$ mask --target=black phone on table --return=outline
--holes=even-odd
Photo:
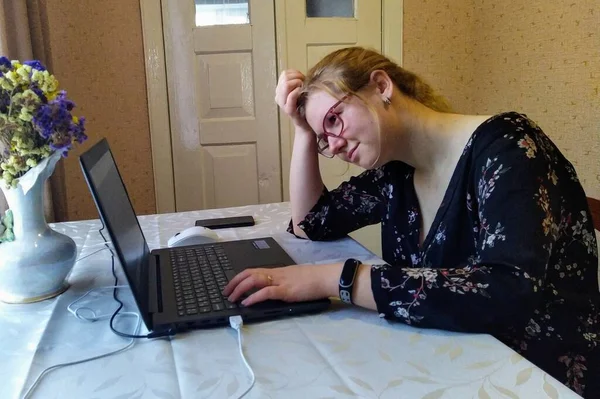
[[[235,217],[229,217],[197,220],[194,225],[213,229],[231,228],[238,227],[253,226],[255,222],[252,216],[239,216]]]

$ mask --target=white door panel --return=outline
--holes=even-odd
[[[229,207],[238,205],[238,198],[239,192],[244,192],[245,199],[254,203],[259,203],[259,193],[257,184],[258,174],[256,162],[256,144],[246,144],[244,145],[237,145],[203,146],[203,153],[204,167],[203,169],[205,184],[213,194],[207,198],[206,208]]]

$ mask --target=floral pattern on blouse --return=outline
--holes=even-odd
[[[364,226],[381,222],[383,259],[387,263],[371,266],[372,288],[380,316],[425,328],[436,328],[454,331],[492,334],[582,396],[600,398],[600,303],[597,244],[586,198],[574,168],[538,126],[526,116],[514,111],[493,116],[478,127],[466,145],[425,241],[420,245],[421,216],[413,181],[413,169],[404,163],[395,161],[352,178],[333,191],[325,189],[317,203],[299,226],[311,240],[334,240]]]

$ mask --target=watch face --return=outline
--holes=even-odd
[[[340,299],[344,302],[350,302],[350,295],[349,291],[343,290],[341,290],[340,293]]]

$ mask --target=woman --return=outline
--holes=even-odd
[[[268,299],[299,301],[339,296],[343,301],[378,311],[380,315],[420,327],[492,334],[583,396],[600,395],[600,385],[596,376],[600,375],[600,330],[597,244],[585,196],[574,169],[540,128],[524,115],[509,111],[495,116],[461,115],[449,112],[449,106],[420,79],[375,51],[353,47],[331,53],[310,70],[306,78],[298,71],[283,71],[276,90],[276,102],[291,117],[296,129],[290,175],[291,233],[313,240],[333,240],[363,226],[381,222],[383,258],[387,264],[370,266],[351,259],[340,264],[292,266],[276,269],[248,269],[234,278],[223,291],[234,302],[251,288],[260,289],[241,302],[246,306]],[[324,187],[319,171],[317,153],[330,157],[335,156],[368,170],[330,192]]]

